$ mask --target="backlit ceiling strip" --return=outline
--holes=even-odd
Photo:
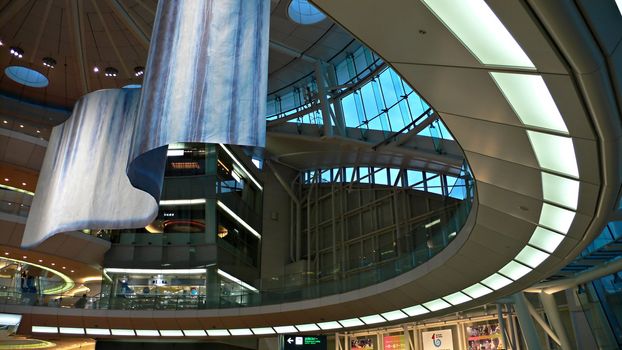
[[[539,221],[528,243],[516,256],[497,272],[477,283],[458,292],[417,305],[402,309],[345,320],[299,325],[221,330],[218,336],[232,335],[275,334],[282,330],[290,330],[294,327],[301,332],[335,329],[376,324],[402,318],[403,313],[411,317],[448,308],[483,296],[509,285],[532,271],[550,256],[564,239],[575,217],[580,187],[578,168],[572,138],[558,135],[567,132],[567,127],[558,114],[558,110],[545,83],[539,75],[525,79],[522,75],[500,77],[497,73],[490,73],[524,125],[538,129],[526,131],[531,141],[534,152],[542,169],[543,196],[545,201],[542,208]],[[422,0],[428,7],[462,42],[483,64],[490,65],[536,69],[527,56],[483,0]],[[531,101],[532,93],[523,90],[531,84],[536,85],[545,96]],[[569,155],[562,160],[551,160],[550,149],[560,150],[554,156]],[[181,331],[185,335],[194,334],[203,336],[204,330]],[[523,114],[541,109],[553,112],[536,115]],[[541,103],[536,107],[528,107],[527,103]],[[134,330],[125,330],[129,334],[134,334]],[[516,87],[512,82],[521,81]],[[499,36],[496,40],[489,35]],[[477,29],[481,26],[484,30]]]
[[[64,123],[54,128],[49,143],[22,241],[22,247],[31,248],[57,233],[85,229],[117,229],[143,227],[156,218],[166,163],[167,145],[180,142],[221,143],[263,147],[265,143],[265,116],[268,62],[270,1],[266,0],[249,1],[245,0],[209,1],[180,0],[158,2],[145,76],[142,89],[116,89],[96,91],[83,96],[76,104],[71,117]]]

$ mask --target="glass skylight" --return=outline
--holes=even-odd
[[[575,177],[579,176],[572,138],[559,136],[538,132],[527,130],[528,136],[533,148],[540,167]]]
[[[461,292],[458,292],[451,294],[444,297],[442,298],[451,304],[456,305],[472,300],[472,298],[465,294]]]
[[[564,238],[564,236],[555,232],[549,230],[542,227],[536,227],[536,228],[530,240],[529,239],[529,244],[536,247],[551,253],[557,248]]]
[[[543,198],[548,201],[556,203],[576,210],[577,208],[579,193],[579,181],[543,172],[542,173],[542,178]]]
[[[488,65],[516,67],[535,69],[534,65],[512,36],[493,12],[483,0],[422,0],[428,7],[445,25],[483,64]]]
[[[423,306],[431,311],[435,311],[450,307],[451,305],[442,299],[439,298],[428,302],[423,304]]]
[[[306,0],[292,0],[289,5],[288,10],[288,14],[291,19],[295,22],[299,24],[306,25],[314,24],[320,22],[326,18],[324,14],[314,6]]]
[[[513,282],[509,279],[497,273],[494,273],[494,274],[485,279],[481,281],[481,283],[495,290],[501,289],[502,288]]]
[[[568,132],[566,125],[542,77],[538,75],[492,72],[490,74],[493,78],[507,100],[523,124],[536,127],[544,128],[566,133]]]
[[[534,248],[526,245],[516,257],[515,260],[519,261],[533,268],[535,268],[541,264],[546,258],[550,255],[546,253]]]
[[[430,311],[420,305],[416,305],[411,307],[409,307],[401,310],[403,311],[410,316],[415,316],[427,313]]]
[[[568,210],[552,205],[545,203],[543,204],[539,221],[539,224],[557,231],[563,234],[567,233],[574,219],[576,213],[572,211]]]
[[[514,261],[510,261],[509,263],[499,270],[500,273],[516,281],[533,270],[532,269],[524,265]]]
[[[10,66],[5,69],[5,73],[7,77],[16,82],[23,85],[30,87],[40,88],[48,86],[49,82],[47,78],[42,74],[32,69],[26,67],[20,66]]]

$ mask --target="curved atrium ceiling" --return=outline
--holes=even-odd
[[[109,0],[105,1],[23,0],[0,0],[0,69],[3,73],[8,66],[23,66],[42,73],[49,81],[49,85],[42,87],[27,87],[17,83],[3,74],[0,78],[0,92],[28,101],[66,108],[71,108],[77,99],[88,92],[106,88],[120,88],[130,84],[141,84],[143,75],[140,70],[146,65],[147,53],[157,1],[153,0]],[[271,0],[269,71],[268,93],[276,91],[312,73],[317,60],[328,61],[336,56],[345,55],[344,48],[355,49],[359,44],[339,26],[326,19],[307,25],[299,25],[288,16],[289,0]],[[18,55],[9,52],[14,48],[18,49]]]
[[[467,8],[459,13],[486,17],[489,29],[464,35],[464,28],[479,28],[458,15],[454,17],[428,1],[375,6],[373,1],[333,1],[315,0],[315,4],[377,52],[436,109],[463,148],[477,182],[477,204],[466,226],[449,247],[425,264],[388,282],[316,301],[236,310],[210,310],[190,316],[178,314],[178,326],[187,326],[200,317],[204,327],[238,328],[243,326],[274,333],[277,328],[324,330],[364,326],[376,320],[394,322],[405,318],[454,311],[464,305],[475,305],[524,288],[558,269],[581,250],[600,230],[608,213],[614,206],[620,183],[619,148],[620,137],[619,112],[611,100],[598,99],[602,95],[610,95],[612,87],[588,74],[596,70],[606,71],[602,62],[573,61],[575,53],[588,51],[589,42],[572,43],[569,32],[586,30],[584,23],[555,23],[556,10],[542,1],[530,6],[520,3],[499,2],[477,8]],[[507,47],[490,47],[486,43],[499,43],[482,34],[496,33]],[[273,3],[273,13],[286,10],[285,2]],[[573,13],[577,11],[573,4],[567,4],[566,11]],[[106,315],[111,324],[118,315]],[[547,25],[544,29],[534,18]]]

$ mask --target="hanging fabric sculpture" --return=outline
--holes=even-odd
[[[179,0],[159,2],[156,14],[142,89],[117,89],[96,91],[83,96],[76,104],[70,119],[53,129],[22,241],[23,248],[35,246],[56,233],[85,229],[112,229],[144,227],[156,217],[165,167],[167,145],[181,142],[219,143],[265,147],[265,115],[267,83],[269,12],[269,0]]]

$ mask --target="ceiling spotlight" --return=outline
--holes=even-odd
[[[46,67],[51,68],[53,69],[57,63],[56,60],[50,57],[44,57],[43,60],[43,65]]]
[[[117,77],[118,73],[119,73],[117,69],[113,67],[106,67],[105,70],[105,76],[108,77]]]
[[[0,46],[3,46],[4,44],[2,40],[0,40]]]
[[[41,259],[38,260],[39,264],[40,263],[44,261]]]
[[[55,266],[55,263],[51,263],[52,266]]]
[[[36,133],[40,133],[40,130],[36,130]]]
[[[99,69],[96,65],[93,69],[94,74],[95,73],[98,73],[99,71]]]
[[[4,181],[7,182],[9,181],[9,178],[4,178]]]
[[[144,74],[144,67],[140,66],[138,66],[134,68],[135,75],[136,77],[141,76]]]
[[[10,50],[10,54],[18,58],[22,58],[24,53],[24,52],[21,48],[17,47],[11,47]]]
[[[8,121],[7,120],[3,120],[4,125],[5,124],[8,124]]]
[[[23,259],[27,259],[27,256],[23,256]]]
[[[18,125],[21,127],[19,128],[24,128],[24,125],[22,124]]]
[[[22,182],[22,186],[26,186],[27,184],[28,183]]]

